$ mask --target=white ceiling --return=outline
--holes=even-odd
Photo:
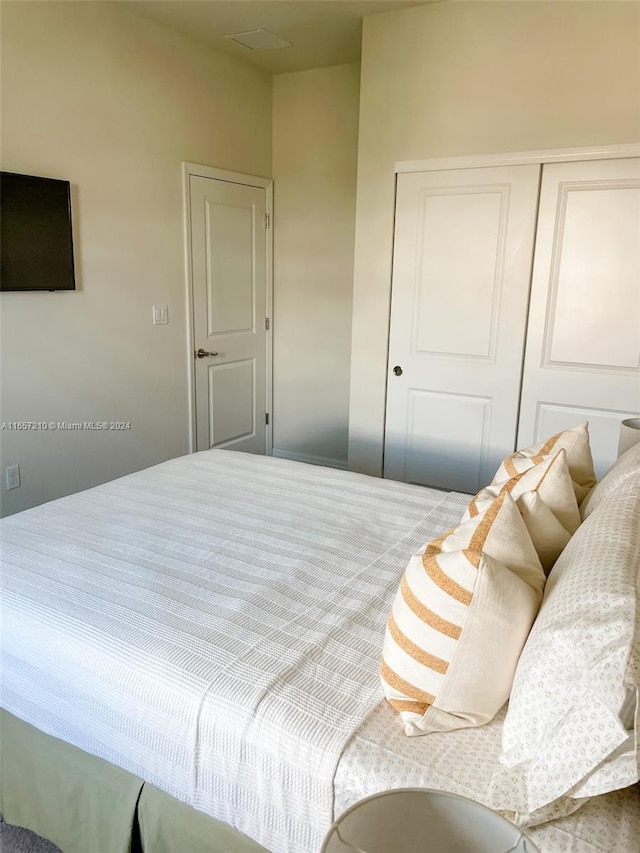
[[[184,34],[209,44],[217,50],[230,54],[243,61],[273,73],[296,71],[358,61],[360,57],[362,20],[364,16],[406,7],[423,5],[441,0],[119,0],[134,11],[164,24]],[[267,51],[251,51],[224,37],[229,34],[265,28],[290,43],[291,47]]]

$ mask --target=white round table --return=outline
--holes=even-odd
[[[538,853],[537,848],[518,828],[486,807],[466,798],[440,791],[422,788],[407,788],[382,792],[362,800],[347,810],[332,826],[323,844],[322,853]]]

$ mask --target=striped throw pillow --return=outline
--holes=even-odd
[[[504,492],[483,512],[428,544],[407,566],[389,614],[382,654],[381,675],[385,697],[400,714],[407,736],[481,725],[492,719],[508,697],[520,653],[535,617],[541,600],[545,576],[522,518],[511,496]]]
[[[555,455],[544,457],[542,461],[532,465],[523,465],[524,470],[515,474],[512,478],[502,481],[495,478],[493,482],[479,492],[470,503],[464,515],[463,521],[480,513],[498,496],[508,492],[516,501],[523,493],[532,491],[537,493],[568,533],[573,534],[582,521],[569,470],[566,449],[561,449]]]
[[[545,441],[518,451],[503,461],[494,476],[493,483],[505,482],[554,455],[563,448],[566,452],[569,471],[578,503],[579,505],[586,495],[595,484],[596,480],[589,439],[588,423],[586,422],[578,426],[558,433]]]

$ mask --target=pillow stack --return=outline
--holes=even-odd
[[[547,584],[541,608],[518,665],[503,731],[502,767],[493,776],[490,804],[520,825],[531,826],[575,811],[587,798],[631,785],[640,780],[640,444],[619,458],[588,498],[590,511],[557,562]]]
[[[382,655],[381,676],[386,699],[400,713],[407,736],[479,725],[490,721],[508,698],[520,654],[537,614],[547,574],[581,522],[578,500],[582,500],[595,481],[587,424],[561,432],[542,443],[519,451],[503,461],[491,483],[474,497],[458,526],[426,545],[423,551],[412,558],[404,573],[388,619]]]
[[[503,461],[490,485],[480,491],[470,504],[465,517],[471,517],[502,492],[509,492],[516,501],[535,546],[546,574],[550,571],[558,557],[581,522],[579,504],[596,482],[589,442],[588,425],[584,423],[577,427],[563,431],[544,442],[517,452]]]
[[[595,487],[586,423],[505,459],[491,484],[474,497],[460,525],[429,543],[422,552],[412,558],[404,574],[388,620],[381,669],[385,697],[400,714],[407,734],[420,734],[483,724],[491,720],[508,697],[509,705],[503,728],[501,766],[493,773],[488,804],[521,826],[533,826],[571,813],[590,797],[638,783],[640,774],[640,443],[626,452]],[[537,614],[545,573],[557,558]]]
[[[472,518],[427,545],[423,551],[412,558],[402,578],[388,620],[382,655],[381,674],[386,699],[401,714],[407,736],[479,725],[490,721],[507,699],[520,653],[538,610],[546,578],[525,525],[511,495],[505,491]]]

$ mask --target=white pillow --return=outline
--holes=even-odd
[[[516,502],[546,575],[548,575],[560,554],[571,538],[570,534],[557,519],[551,510],[536,491],[526,492],[519,496]]]
[[[594,511],[601,502],[607,499],[626,478],[632,475],[637,475],[640,471],[640,443],[633,446],[614,462],[602,479],[594,486],[585,499],[580,508],[581,515],[584,520],[590,513]]]
[[[533,825],[575,810],[585,798],[631,785],[640,779],[640,626],[638,610],[638,589],[640,562],[640,471],[627,477],[590,513],[559,558],[547,582],[543,602],[518,664],[503,732],[502,768],[493,775],[491,805],[522,825]]]
[[[403,576],[389,616],[382,653],[381,674],[384,693],[390,704],[400,713],[407,736],[480,725],[492,719],[508,697],[518,658],[538,609],[545,577],[520,513],[507,492],[490,505],[486,511],[428,544],[422,553],[413,556]],[[498,553],[508,566],[495,557]]]

